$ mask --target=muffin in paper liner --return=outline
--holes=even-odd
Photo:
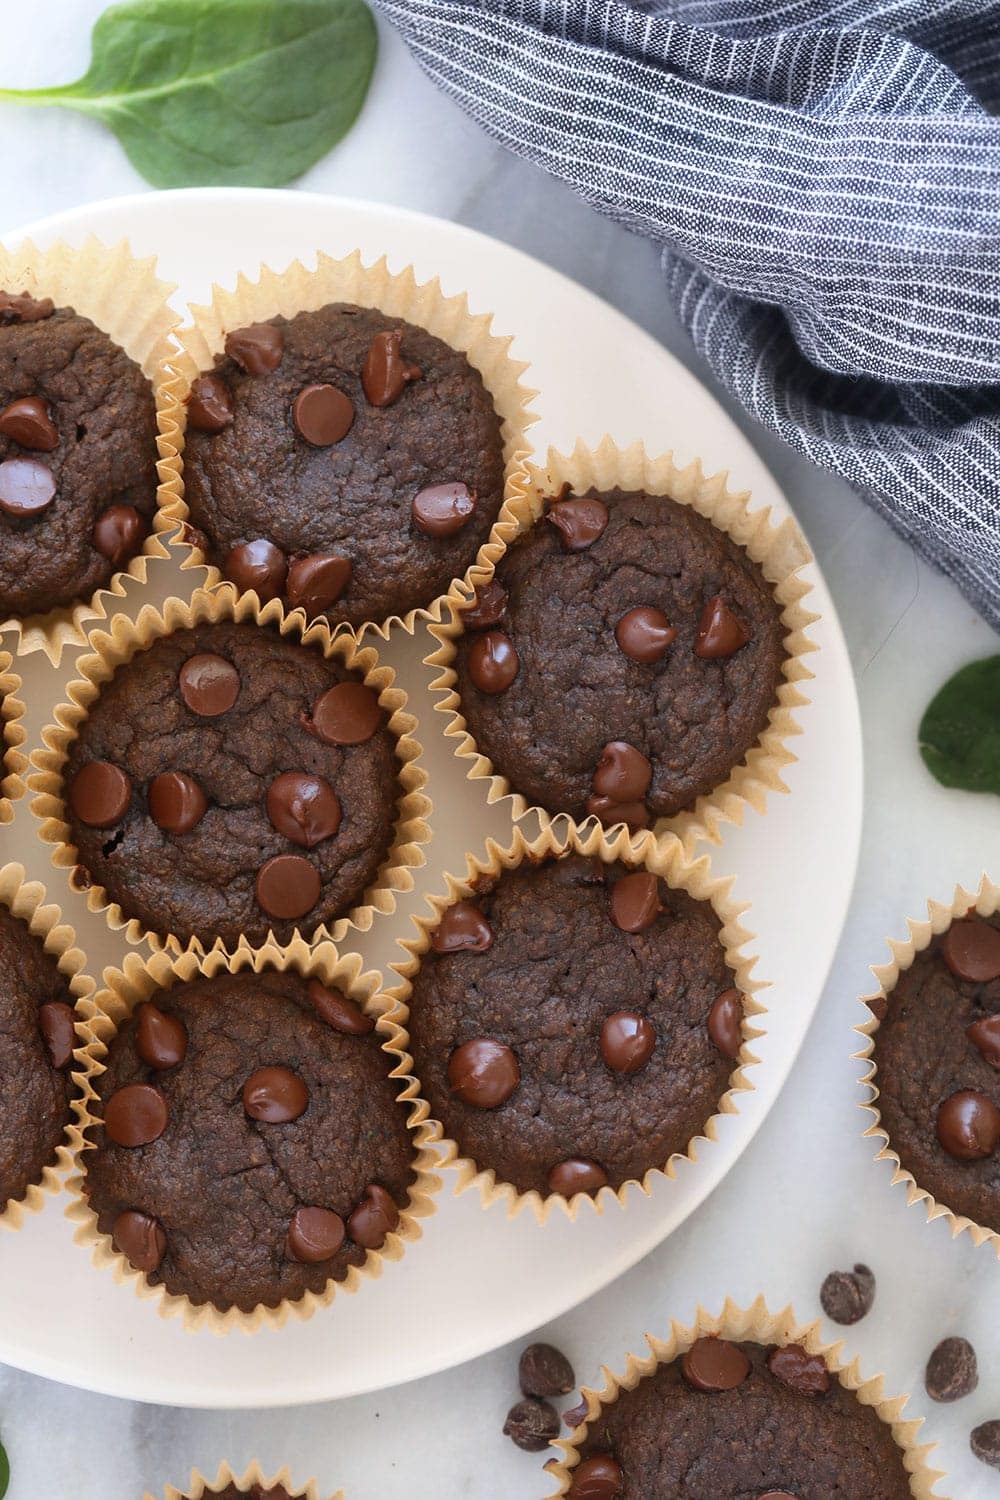
[[[666,496],[697,511],[738,543],[760,567],[782,609],[781,621],[786,628],[784,673],[767,725],[760,738],[723,784],[697,798],[694,806],[657,823],[640,837],[676,834],[689,852],[700,838],[720,843],[720,822],[742,823],[746,803],[762,814],[769,794],[788,791],[781,777],[782,769],[797,758],[786,743],[801,732],[794,713],[809,702],[799,685],[814,676],[805,658],[818,648],[808,635],[808,626],[818,618],[804,602],[812,587],[798,575],[813,558],[801,531],[791,517],[773,524],[769,507],[751,509],[749,492],[731,492],[726,470],[707,477],[699,459],[679,469],[670,454],[652,458],[640,442],[621,449],[606,435],[594,450],[579,442],[569,456],[550,450],[544,467],[529,464],[527,490],[497,530],[497,546],[491,559],[494,570],[507,548],[543,516],[546,500],[567,483],[575,494],[616,489]],[[528,809],[527,801],[478,748],[464,718],[454,665],[464,612],[473,601],[472,589],[457,584],[445,598],[447,617],[430,623],[429,630],[439,644],[424,662],[439,673],[430,686],[439,697],[434,707],[449,719],[444,733],[454,742],[454,755],[468,763],[467,779],[486,779],[489,804],[511,794],[516,818]],[[545,823],[555,815],[537,806],[538,817]]]
[[[20,748],[24,743],[27,735],[19,721],[24,717],[25,708],[20,696],[22,689],[21,679],[13,670],[13,657],[0,644],[0,827],[11,822],[14,816],[13,803],[25,793],[22,775],[29,763]]]
[[[0,245],[0,289],[53,299],[57,308],[67,306],[89,319],[127,353],[151,383],[156,400],[159,456],[156,466],[161,486],[172,476],[172,451],[167,443],[168,416],[172,403],[164,382],[165,363],[173,347],[172,334],[182,320],[167,303],[176,286],[157,279],[155,256],[137,260],[126,240],[109,248],[90,235],[79,247],[60,242],[43,251],[27,240],[12,252]],[[148,581],[149,559],[169,556],[161,534],[172,529],[162,516],[158,501],[149,532],[140,552],[91,597],[40,615],[0,621],[0,627],[17,629],[20,652],[43,650],[56,666],[65,647],[83,645],[89,624],[109,618],[126,595],[125,580]]]
[[[759,1297],[745,1310],[728,1297],[717,1316],[698,1306],[693,1327],[687,1327],[673,1319],[664,1339],[647,1334],[648,1354],[629,1354],[623,1375],[617,1375],[603,1365],[604,1386],[600,1390],[584,1387],[581,1393],[587,1406],[587,1418],[568,1439],[557,1439],[554,1444],[564,1455],[550,1470],[558,1488],[547,1492],[546,1500],[568,1495],[588,1426],[596,1420],[602,1407],[614,1403],[622,1391],[630,1391],[663,1364],[670,1363],[687,1352],[698,1338],[716,1336],[736,1342],[753,1342],[769,1345],[797,1344],[824,1360],[829,1371],[844,1388],[855,1393],[860,1403],[873,1408],[881,1421],[890,1427],[910,1480],[910,1488],[915,1500],[942,1500],[934,1487],[945,1474],[930,1467],[929,1457],[936,1445],[919,1443],[922,1420],[904,1420],[903,1411],[910,1396],[885,1397],[883,1376],[863,1377],[859,1359],[843,1364],[843,1340],[831,1345],[822,1341],[820,1321],[800,1325],[791,1306],[772,1315],[763,1297]]]
[[[223,1490],[233,1484],[241,1491],[249,1491],[253,1485],[260,1485],[266,1490],[280,1484],[294,1500],[326,1500],[320,1494],[316,1480],[312,1479],[302,1486],[294,1485],[288,1466],[269,1476],[255,1458],[242,1475],[237,1475],[228,1463],[223,1462],[213,1480],[193,1469],[186,1488],[182,1491],[170,1485],[166,1487],[161,1500],[203,1500],[204,1495]],[[344,1491],[339,1489],[329,1500],[345,1500]],[[159,1500],[159,1497],[146,1492],[143,1500]]]
[[[480,374],[502,422],[505,465],[504,502],[489,535],[463,577],[470,588],[488,578],[504,548],[504,533],[522,509],[526,485],[525,461],[530,447],[525,431],[538,417],[529,407],[536,393],[520,382],[528,364],[510,358],[512,338],[493,334],[491,313],[472,314],[465,293],[446,297],[437,278],[419,284],[412,267],[392,273],[385,256],[368,266],[356,250],[339,260],[319,251],[315,271],[296,260],[281,274],[263,266],[255,282],[241,274],[233,291],[214,285],[211,305],[190,307],[193,323],[179,332],[180,355],[171,355],[162,374],[164,397],[164,484],[160,494],[161,522],[175,531],[174,540],[187,551],[181,567],[208,566],[208,586],[222,582],[223,575],[199,547],[184,498],[183,465],[187,399],[194,378],[213,367],[215,356],[223,351],[227,331],[279,315],[289,318],[334,302],[346,302],[377,310],[421,327],[463,355]],[[401,624],[411,633],[418,619],[440,620],[445,592],[421,607],[356,627],[359,636],[373,631],[387,640],[390,627]],[[289,612],[306,619],[302,607]]]
[[[583,1205],[599,1213],[613,1200],[625,1209],[631,1188],[648,1195],[656,1177],[675,1178],[679,1161],[697,1162],[699,1141],[715,1142],[719,1116],[738,1112],[738,1094],[755,1088],[747,1072],[760,1061],[748,1045],[766,1032],[760,1023],[767,1009],[757,996],[765,984],[750,977],[757,961],[743,950],[753,936],[739,921],[747,908],[730,900],[733,877],[713,878],[707,856],[691,862],[676,838],[654,843],[630,838],[624,826],[606,832],[594,818],[578,826],[560,815],[531,839],[516,825],[511,843],[505,848],[488,838],[484,857],[468,856],[465,877],[445,876],[447,894],[427,898],[432,915],[412,918],[418,937],[399,941],[409,954],[408,960],[391,964],[402,982],[386,989],[381,1001],[387,1006],[388,1049],[400,1059],[400,1075],[410,1079],[402,1098],[413,1099],[421,1143],[435,1145],[441,1164],[455,1173],[454,1194],[477,1187],[484,1209],[500,1200],[512,1219],[528,1206],[543,1225],[557,1205],[574,1221]],[[536,863],[571,852],[646,869],[696,898],[709,901],[722,924],[719,936],[736,986],[744,996],[743,1043],[727,1087],[701,1132],[665,1163],[648,1169],[641,1180],[629,1179],[616,1189],[606,1185],[595,1196],[582,1191],[569,1199],[558,1193],[521,1192],[512,1184],[498,1180],[494,1168],[480,1168],[447,1136],[443,1125],[431,1116],[409,1048],[408,1003],[414,978],[444,910],[456,901],[473,896],[479,883],[529,861]]]
[[[1000,1232],[980,1225],[940,1203],[903,1166],[882,1123],[878,1103],[877,1066],[874,1059],[875,1037],[885,1013],[888,999],[901,974],[913,964],[915,957],[929,946],[933,937],[944,932],[956,918],[963,917],[973,906],[980,916],[989,916],[1000,910],[1000,887],[983,873],[977,892],[970,892],[958,885],[950,905],[928,899],[928,919],[908,919],[909,937],[904,940],[887,939],[892,957],[889,962],[873,967],[872,971],[879,984],[878,990],[863,997],[861,1002],[869,1012],[868,1018],[853,1029],[866,1040],[863,1048],[852,1056],[868,1064],[861,1080],[870,1089],[870,1100],[859,1106],[874,1118],[863,1135],[881,1142],[875,1161],[888,1160],[895,1165],[890,1185],[906,1184],[908,1205],[923,1203],[928,1223],[943,1216],[948,1222],[954,1238],[967,1231],[977,1247],[989,1242],[998,1258],[1000,1254]]]
[[[232,955],[219,948],[201,956],[189,950],[176,957],[160,950],[143,961],[136,952],[127,954],[122,970],[106,969],[103,987],[81,1004],[81,1033],[85,1042],[74,1077],[79,1091],[73,1106],[77,1121],[69,1129],[74,1172],[65,1185],[73,1198],[65,1213],[77,1227],[74,1240],[93,1250],[92,1261],[100,1269],[111,1268],[116,1281],[155,1303],[161,1318],[180,1316],[187,1331],[203,1328],[221,1336],[237,1328],[248,1335],[263,1327],[281,1327],[292,1313],[304,1322],[338,1295],[353,1295],[369,1279],[381,1275],[384,1264],[400,1260],[408,1244],[421,1237],[420,1220],[433,1213],[440,1180],[432,1170],[436,1164],[417,1127],[416,1113],[401,1090],[397,1096],[413,1136],[413,1183],[397,1226],[380,1250],[369,1250],[362,1266],[351,1266],[344,1280],[330,1280],[321,1294],[306,1290],[299,1299],[287,1299],[274,1307],[259,1305],[249,1314],[234,1306],[223,1312],[210,1302],[195,1304],[188,1297],[169,1292],[164,1285],[152,1286],[98,1227],[98,1220],[87,1199],[85,1153],[95,1147],[85,1132],[98,1121],[91,1108],[98,1096],[93,1082],[105,1069],[103,1060],[118,1026],[130,1015],[134,1007],[156,991],[202,977],[270,969],[317,978],[349,995],[374,1018],[384,1052],[393,1053],[386,1040],[392,1034],[384,1017],[376,972],[365,972],[358,954],[340,954],[332,943],[309,944],[298,937],[285,946],[269,941],[257,949],[243,944]],[[393,1079],[404,1076],[398,1064],[388,1075]]]
[[[56,959],[58,969],[65,976],[77,1007],[77,1036],[82,1039],[82,1019],[85,1003],[94,990],[94,981],[84,972],[85,956],[76,945],[76,936],[72,927],[63,922],[60,907],[45,902],[46,891],[39,882],[25,880],[25,869],[19,863],[0,864],[0,904],[27,925],[31,933],[42,940],[45,951]],[[61,1190],[66,1171],[71,1164],[72,1124],[69,1123],[52,1162],[45,1167],[38,1181],[29,1186],[23,1198],[9,1202],[0,1215],[0,1228],[15,1230],[20,1228],[26,1215],[42,1208],[47,1197]]]
[[[79,862],[66,815],[62,771],[71,745],[88,710],[116,669],[160,637],[194,626],[226,620],[276,627],[282,635],[293,635],[359,673],[378,697],[395,740],[399,789],[393,843],[372,887],[364,893],[361,903],[327,927],[322,923],[310,932],[313,941],[341,941],[350,930],[367,931],[376,915],[394,912],[396,895],[413,889],[412,870],[425,863],[424,846],[430,841],[430,800],[422,790],[428,778],[418,763],[422,748],[414,736],[417,720],[407,709],[407,694],[396,683],[395,671],[380,662],[375,647],[361,645],[352,631],[332,632],[323,619],[304,627],[302,619],[285,614],[277,600],[261,605],[254,593],[239,595],[230,583],[217,588],[196,590],[188,602],[172,596],[160,608],[145,604],[134,622],[120,613],[112,619],[107,631],[93,631],[89,638],[90,651],[78,658],[65,700],[55,708],[53,721],[41,732],[45,748],[33,751],[28,785],[33,793],[32,810],[41,820],[41,839],[53,846],[52,861],[55,867],[74,870]],[[205,945],[195,936],[186,945],[176,935],[153,933],[138,918],[129,918],[99,884],[86,887],[87,908],[104,913],[111,929],[123,929],[128,943],[147,942],[153,950],[207,952]],[[210,948],[225,947],[218,937]]]

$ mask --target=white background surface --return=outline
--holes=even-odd
[[[739,1168],[677,1235],[629,1274],[546,1331],[573,1356],[579,1379],[590,1382],[671,1315],[688,1317],[697,1299],[715,1307],[726,1291],[744,1300],[762,1289],[774,1303],[792,1300],[803,1318],[818,1312],[817,1289],[827,1269],[866,1259],[880,1279],[875,1311],[845,1336],[868,1370],[885,1369],[892,1389],[914,1391],[912,1410],[926,1416],[951,1480],[940,1491],[960,1499],[1000,1495],[1000,1477],[968,1458],[967,1432],[977,1422],[1000,1414],[1000,1268],[989,1251],[951,1240],[943,1223],[927,1226],[861,1139],[850,1026],[859,1016],[854,996],[870,987],[867,965],[884,958],[884,939],[934,895],[947,898],[956,879],[971,885],[985,864],[1000,865],[1000,815],[996,802],[941,790],[923,771],[913,737],[929,693],[960,663],[997,649],[996,638],[961,600],[850,494],[754,430],[753,437],[801,517],[832,586],[847,634],[861,698],[867,757],[866,821],[859,880],[848,925],[820,1011],[787,1089]],[[325,1493],[343,1484],[350,1500],[420,1496],[532,1499],[547,1492],[538,1457],[517,1454],[498,1433],[515,1390],[516,1350],[507,1350],[431,1380],[335,1405],[232,1415],[143,1407],[87,1395],[10,1371],[0,1372],[0,1427],[14,1468],[9,1500],[40,1496],[133,1497],[183,1480],[191,1464],[213,1471],[222,1456],[240,1465],[255,1452],[272,1468],[289,1460],[296,1475],[318,1474]],[[355,133],[302,184],[417,207],[487,230],[541,256],[629,313],[690,364],[696,364],[662,297],[654,253],[491,145],[420,77],[398,40],[385,31],[374,89]],[[80,202],[142,187],[101,128],[66,114],[3,110],[5,166],[1,228]],[[84,69],[88,26],[101,4],[49,2],[5,13],[2,84],[65,81]],[[981,1389],[955,1408],[934,1408],[922,1393],[921,1367],[936,1339],[956,1331],[973,1338],[980,1354]],[[248,1347],[248,1358],[268,1358],[262,1344]],[[393,1338],[392,1328],[372,1328],[372,1338]],[[32,1294],[44,1319],[44,1286]]]

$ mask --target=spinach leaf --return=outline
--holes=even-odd
[[[1000,654],[969,664],[954,675],[938,692],[926,710],[919,728],[920,753],[932,774],[945,786],[1000,794]]]
[[[10,1478],[10,1468],[7,1454],[2,1444],[0,1444],[0,1500],[7,1494]]]
[[[93,28],[91,64],[86,74],[74,84],[30,90],[0,90],[0,101],[69,107],[101,119],[115,132],[136,169],[155,187],[224,184],[279,186],[301,175],[348,131],[361,109],[374,67],[377,39],[374,20],[364,0],[127,0],[104,11]]]

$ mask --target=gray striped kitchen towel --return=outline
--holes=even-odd
[[[656,0],[633,6],[617,0],[377,0],[429,74],[503,145],[570,184],[594,207],[661,244],[667,290],[695,344],[719,379],[754,416],[815,462],[845,477],[1000,628],[1000,118],[1000,0]]]

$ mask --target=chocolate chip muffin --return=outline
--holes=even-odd
[[[684,1357],[664,1366],[603,1408],[589,1428],[568,1494],[581,1500],[825,1500],[910,1500],[909,1479],[889,1426],[828,1373],[825,1362],[796,1344],[769,1348],[756,1343],[733,1344],[717,1338],[701,1338]]]
[[[138,366],[91,321],[68,308],[54,308],[52,302],[0,291],[0,618],[44,612],[90,596],[141,550],[155,508],[157,484],[156,412],[153,390]]]
[[[4,1102],[0,1114],[0,1215],[10,1203],[23,1199],[30,1185],[38,1183],[46,1167],[53,1164],[69,1118],[69,1070],[75,1043],[72,994],[56,963],[24,923],[0,906],[0,1091]]]
[[[398,789],[394,741],[375,693],[337,661],[272,629],[223,621],[167,634],[117,670],[89,711],[71,748],[65,773],[67,818],[82,866],[124,912],[155,932],[233,945],[241,935],[258,944],[271,928],[280,941],[334,919],[359,901],[391,848]]]
[[[352,626],[427,605],[473,562],[503,503],[504,463],[501,423],[478,371],[459,353],[424,330],[369,308],[340,303],[230,332],[214,370],[194,382],[188,406],[184,488],[192,527],[202,534],[206,556],[240,587]]]
[[[121,1025],[110,1045],[93,1112],[104,1122],[87,1131],[97,1148],[85,1154],[86,1190],[99,1227],[150,1283],[199,1303],[247,1311],[322,1290],[331,1279],[341,1280],[396,1228],[414,1176],[406,1114],[370,1019],[345,995],[292,973],[266,971],[202,978],[155,993]]]
[[[917,954],[911,967],[903,971],[886,1001],[875,1043],[879,1112],[892,1149],[919,1185],[950,1210],[1000,1233],[1000,988],[1000,915],[982,918],[971,912]]]
[[[462,713],[478,748],[518,792],[552,812],[597,816],[607,825],[625,821],[633,829],[679,812],[725,781],[765,730],[782,679],[785,656],[781,609],[760,569],[740,546],[692,509],[662,496],[617,491],[552,500],[544,517],[508,551],[464,622],[455,663]]]
[[[433,1116],[468,1159],[524,1192],[574,1194],[622,1184],[664,1164],[700,1133],[725,1092],[742,1040],[743,1006],[720,941],[720,922],[710,904],[668,887],[653,875],[573,854],[538,865],[529,862],[484,885],[474,899],[447,908],[413,982],[409,1026],[413,1067]]]

